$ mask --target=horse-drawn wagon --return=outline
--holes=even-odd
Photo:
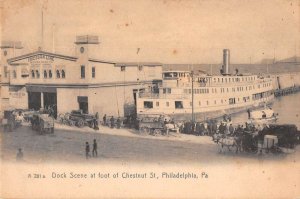
[[[95,115],[90,114],[86,114],[81,111],[83,110],[73,110],[69,113],[62,114],[64,113],[62,113],[58,115],[58,119],[60,122],[61,123],[66,125],[73,126],[81,127],[88,126],[92,128],[96,127],[95,126],[95,122],[96,118]]]
[[[51,117],[47,114],[43,114],[37,113],[32,115],[31,121],[32,129],[37,131],[40,133],[38,134],[50,133],[54,133],[54,118]]]
[[[147,133],[153,135],[159,135],[168,134],[169,130],[174,130],[176,129],[175,125],[170,123],[171,119],[169,116],[161,114],[140,114],[138,117],[139,125],[139,129],[140,133]]]
[[[236,152],[241,151],[251,153],[290,153],[294,152],[294,146],[298,143],[299,137],[299,132],[295,125],[269,125],[262,130],[258,132],[251,132],[244,130],[240,133],[233,136],[225,135],[225,134],[213,137],[213,140],[217,142],[220,147],[220,152],[224,152],[224,148],[228,148],[229,152],[232,149],[236,149]]]

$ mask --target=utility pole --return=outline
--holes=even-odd
[[[195,120],[194,115],[194,72],[192,69],[191,74],[192,88],[192,122],[194,123]]]
[[[41,20],[41,24],[42,22],[41,27],[41,50],[43,50],[43,43],[44,41],[43,42],[44,38],[44,26],[43,22],[44,24],[43,19],[44,21],[43,16],[43,8],[45,7],[42,7]]]

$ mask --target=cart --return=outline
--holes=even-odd
[[[1,122],[1,124],[4,128],[5,133],[6,131],[10,131],[9,132],[13,131],[13,129],[15,129],[17,125],[16,124],[15,116],[14,114],[14,110],[5,110],[4,113],[4,117]]]
[[[142,133],[147,133],[151,135],[161,135],[165,134],[166,131],[164,123],[165,121],[169,122],[170,121],[170,117],[165,115],[157,114],[147,114],[143,115],[139,115],[138,119],[139,123],[139,132]]]
[[[53,118],[47,115],[49,114],[33,114],[32,119],[31,118],[32,129],[39,132],[39,134],[50,133],[54,133],[54,118]]]

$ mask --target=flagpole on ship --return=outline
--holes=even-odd
[[[192,122],[194,123],[195,122],[194,113],[194,72],[192,68],[191,74],[192,88]]]

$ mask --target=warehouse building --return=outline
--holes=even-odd
[[[15,56],[17,50],[21,49],[21,45],[11,42],[4,43],[1,47],[2,52],[1,67],[2,80],[1,87],[1,98],[2,110],[7,108],[38,109],[50,106],[54,107],[58,114],[80,109],[85,113],[89,113],[94,114],[98,112],[100,116],[104,114],[118,116],[125,116],[135,112],[135,101],[137,92],[149,88],[161,81],[162,67],[162,63],[119,63],[111,61],[106,61],[90,57],[91,51],[93,45],[99,45],[98,36],[77,36],[75,44],[75,56],[69,56],[47,52],[41,50],[27,54]]]

